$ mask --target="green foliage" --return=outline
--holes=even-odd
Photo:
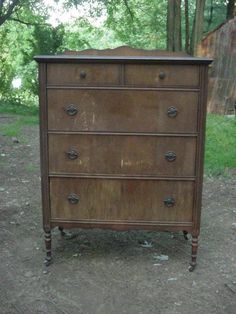
[[[118,0],[107,2],[107,10],[108,18],[106,23],[107,27],[113,30],[117,38],[124,44],[139,48],[152,49],[158,48],[160,49],[164,49],[166,45],[166,26],[167,6],[167,2],[163,0],[159,1],[133,0],[128,1]]]
[[[204,32],[206,33],[214,29],[226,20],[227,1],[211,0],[206,0],[205,10],[204,19]]]
[[[17,12],[17,16],[14,15],[13,17],[2,25],[0,29],[0,39],[1,43],[0,52],[0,61],[1,65],[0,70],[0,105],[6,108],[10,104],[11,110],[14,106],[16,111],[18,106],[31,107],[37,107],[38,103],[37,65],[33,58],[36,54],[51,54],[58,52],[62,43],[64,35],[64,26],[60,25],[55,28],[46,23],[46,12],[41,10],[41,15],[35,12],[37,5],[33,10],[28,7],[21,7]],[[21,86],[15,89],[12,85],[12,80],[16,78],[21,79]]]
[[[224,174],[226,169],[236,168],[236,119],[217,115],[209,114],[207,120],[206,138],[205,161],[205,173],[208,175],[220,175]]]
[[[158,1],[140,0],[64,0],[64,4],[70,9],[73,5],[75,10],[81,10],[82,4],[87,15],[72,22],[61,24],[56,27],[48,24],[48,9],[42,0],[20,0],[19,5],[7,21],[0,25],[0,112],[36,112],[38,104],[37,64],[33,59],[34,55],[41,54],[53,54],[60,53],[65,50],[80,50],[90,48],[102,49],[107,48],[112,48],[123,45],[128,45],[139,48],[150,49],[166,49],[166,31],[167,1],[163,0]],[[209,31],[225,20],[227,1],[211,0],[206,0],[204,31]],[[195,0],[189,0],[190,33],[193,22],[195,6]],[[183,48],[185,37],[184,4],[182,0],[182,32]],[[22,84],[20,88],[13,88],[12,81],[16,78],[21,78]],[[104,21],[99,24],[98,20]],[[11,3],[7,1],[5,5]]]
[[[25,116],[34,115],[38,115],[38,107],[35,103],[31,106],[19,103],[14,102],[10,99],[9,101],[4,102],[0,101],[0,113],[6,113],[22,115],[27,115]],[[19,96],[20,96],[24,97],[20,94]],[[27,100],[27,95],[26,98]],[[23,100],[22,101],[23,103]]]
[[[118,46],[122,44],[122,42],[116,39],[113,31],[105,28],[104,26],[96,27],[92,26],[88,20],[84,19],[78,19],[72,24],[65,25],[65,32],[68,36],[64,36],[63,41],[61,47],[62,50],[80,50],[87,49],[91,48],[98,49],[110,48]]]
[[[36,165],[32,163],[29,163],[25,165],[25,168],[26,172],[33,173],[37,172],[38,170],[38,169],[37,165]]]

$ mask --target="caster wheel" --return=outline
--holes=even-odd
[[[44,261],[44,265],[48,267],[49,266],[51,265],[52,261],[52,259],[50,259],[46,258]]]
[[[188,240],[188,232],[187,231],[183,231],[183,235],[185,240]]]
[[[194,265],[189,265],[188,270],[190,271],[188,272],[193,272],[196,266],[196,264]]]
[[[58,227],[59,230],[62,237],[66,235],[66,234],[63,229],[62,227]]]

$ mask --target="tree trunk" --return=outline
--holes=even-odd
[[[208,24],[207,28],[207,32],[208,32],[211,26],[213,19],[213,11],[214,9],[213,4],[213,0],[211,0],[210,7],[209,12],[210,10],[209,15],[209,16],[207,20],[207,26]]]
[[[194,19],[192,36],[191,47],[191,52],[194,56],[196,54],[197,48],[198,43],[201,41],[203,33],[204,14],[205,0],[196,0],[196,6]]]
[[[227,17],[226,15],[227,20],[230,19],[232,19],[234,17],[235,1],[236,0],[228,0],[227,7]]]
[[[174,33],[175,47],[175,51],[181,51],[182,49],[182,44],[181,27],[181,0],[176,0],[175,3],[175,24]]]
[[[190,37],[189,33],[190,35],[189,28],[189,5],[188,0],[185,0],[185,51],[189,53],[190,51]]]
[[[172,51],[173,51],[174,47],[173,38],[174,20],[174,1],[170,0],[168,0],[167,17],[167,50]]]
[[[167,21],[167,50],[172,51],[179,51],[182,49],[181,36],[181,0],[168,0]]]

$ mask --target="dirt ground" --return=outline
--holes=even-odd
[[[44,251],[43,233],[41,217],[38,133],[38,126],[24,128],[17,144],[11,138],[0,134],[0,308],[0,314],[30,313],[65,314],[111,314],[115,313],[142,314],[170,314],[178,313],[211,314],[236,314],[236,176],[229,178],[205,179],[203,201],[202,225],[197,267],[193,273],[188,272],[188,264],[190,260],[191,243],[183,238],[182,234],[135,231],[129,232],[117,232],[97,230],[71,230],[72,237],[61,238],[57,229],[53,230],[53,263],[49,268],[43,267]],[[0,124],[9,123],[13,118],[6,115],[0,115]],[[167,261],[158,261],[155,257],[161,254],[169,256]],[[141,247],[145,241],[152,242],[152,247]]]

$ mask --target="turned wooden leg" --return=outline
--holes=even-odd
[[[192,247],[191,262],[189,267],[189,271],[191,271],[191,272],[195,269],[196,265],[197,252],[198,246],[198,239],[199,239],[198,235],[192,235]]]
[[[51,231],[45,231],[45,239],[46,253],[46,257],[44,263],[47,266],[49,266],[51,262],[52,259],[51,254]]]
[[[61,236],[65,236],[67,234],[64,232],[64,228],[60,226],[58,228],[61,234]]]

